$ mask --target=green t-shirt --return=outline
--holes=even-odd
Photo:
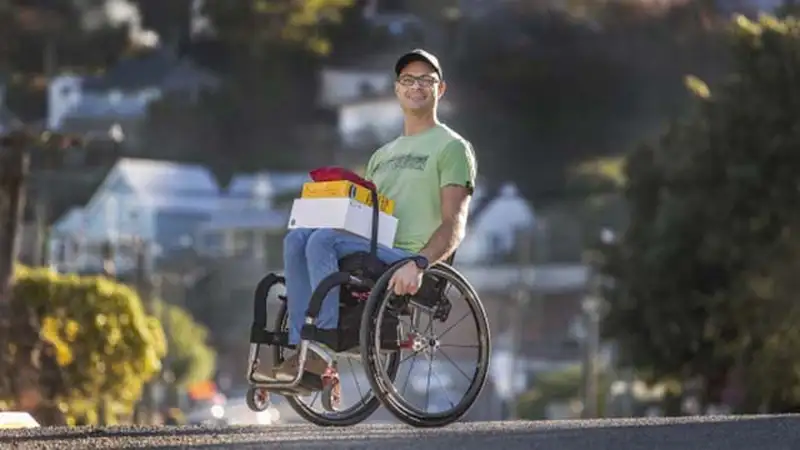
[[[447,185],[461,185],[473,190],[476,176],[476,160],[471,144],[444,124],[440,124],[413,136],[401,136],[377,150],[369,160],[364,176],[375,183],[380,193],[395,201],[394,216],[399,220],[394,244],[396,248],[417,252],[423,248],[442,221],[440,189]]]

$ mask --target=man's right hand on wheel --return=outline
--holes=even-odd
[[[394,273],[388,284],[388,289],[391,289],[397,295],[412,295],[416,294],[422,284],[423,276],[423,270],[419,268],[415,261],[409,261]]]

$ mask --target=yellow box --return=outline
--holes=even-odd
[[[301,198],[327,198],[348,197],[368,206],[372,206],[372,195],[369,189],[349,181],[340,181],[314,182],[308,182],[303,185]],[[392,215],[394,208],[394,201],[384,196],[379,195],[379,199],[380,211],[386,214]]]

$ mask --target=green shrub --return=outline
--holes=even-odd
[[[108,400],[106,421],[113,422],[115,417],[130,414],[141,395],[143,384],[161,371],[161,359],[166,355],[166,340],[160,324],[156,318],[147,315],[137,294],[127,286],[102,277],[82,277],[74,275],[61,275],[46,269],[31,269],[18,266],[12,290],[12,308],[15,323],[34,323],[30,330],[38,330],[38,334],[22,333],[13,334],[10,342],[0,343],[0,351],[5,353],[6,360],[27,361],[43,360],[36,367],[40,392],[48,392],[42,399],[65,414],[67,424],[95,424],[99,422],[98,412],[102,398]],[[21,392],[0,392],[0,401],[8,408],[15,407]]]

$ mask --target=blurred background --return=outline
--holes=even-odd
[[[253,289],[264,273],[280,270],[289,207],[313,168],[338,164],[361,172],[372,151],[402,131],[402,115],[393,98],[393,62],[401,52],[421,46],[439,55],[449,87],[440,109],[441,119],[474,143],[480,175],[465,238],[455,264],[478,291],[489,315],[494,345],[489,383],[467,420],[545,419],[790,410],[795,404],[797,353],[789,348],[792,325],[774,321],[777,309],[791,312],[789,280],[762,268],[787,265],[736,266],[755,254],[731,256],[755,231],[726,234],[716,217],[744,224],[754,217],[785,230],[795,227],[794,217],[764,213],[730,191],[713,195],[700,183],[719,174],[727,153],[743,170],[759,180],[770,180],[749,149],[762,144],[782,149],[796,141],[796,73],[781,64],[797,63],[797,35],[775,31],[789,43],[764,47],[730,37],[735,12],[757,21],[759,11],[781,16],[796,5],[782,0],[277,0],[0,0],[0,135],[27,129],[29,141],[6,140],[5,154],[21,149],[31,157],[27,167],[2,160],[3,199],[22,191],[26,200],[19,226],[3,225],[16,241],[16,277],[7,300],[30,307],[15,308],[3,361],[0,407],[34,411],[43,423],[207,422],[272,423],[300,420],[278,397],[266,416],[247,411],[243,401]],[[751,101],[732,119],[704,104],[705,90],[733,74],[767,77],[745,94],[731,87],[729,97]],[[760,123],[751,112],[791,97],[778,116]],[[718,203],[749,206],[696,215]],[[774,160],[770,168],[798,162],[788,157]],[[754,284],[735,287],[745,270]],[[771,314],[753,306],[772,299]],[[738,22],[740,29],[777,25]],[[665,193],[668,178],[684,187]],[[6,202],[0,216],[10,217],[14,202]],[[774,232],[760,241],[763,247],[777,242]],[[382,409],[372,421],[393,421]],[[735,376],[755,364],[762,372]],[[15,184],[20,173],[28,173],[24,186]],[[779,375],[764,368],[785,367]]]

